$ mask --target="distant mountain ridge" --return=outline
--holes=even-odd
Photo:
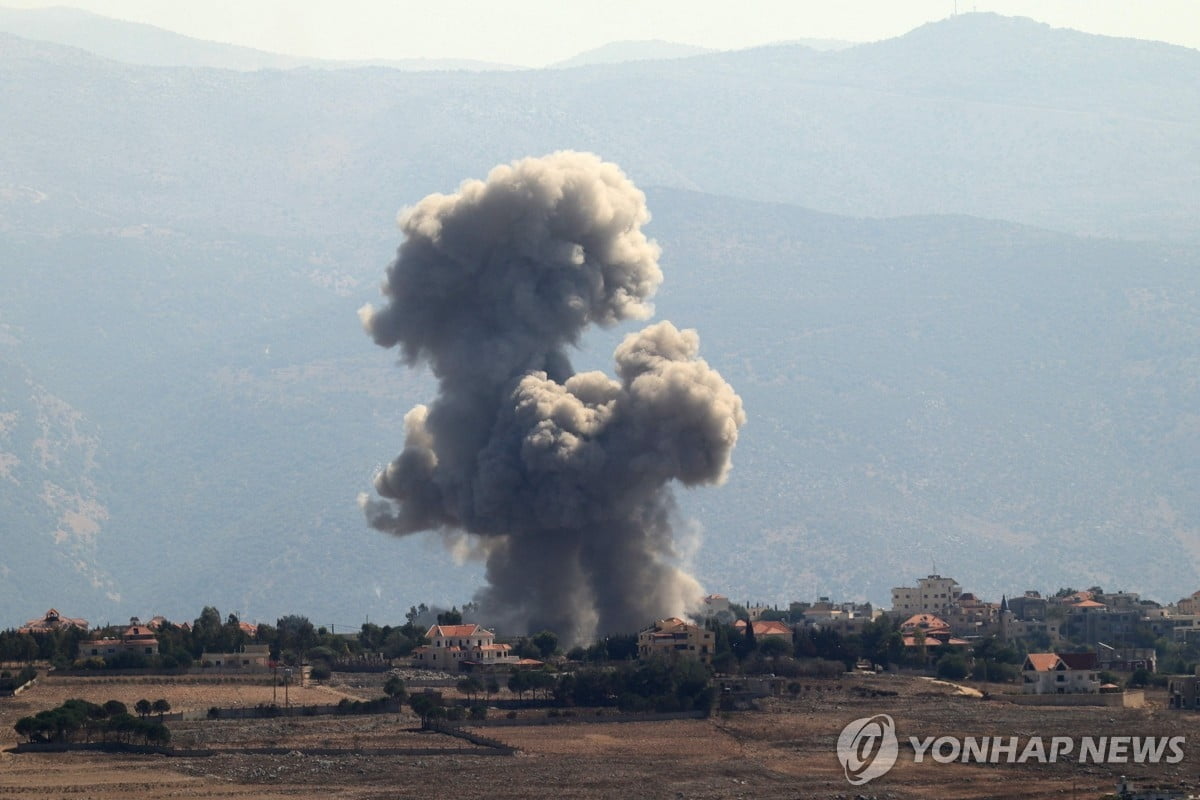
[[[269,52],[247,47],[197,39],[151,25],[115,19],[74,8],[58,7],[35,9],[16,9],[0,7],[0,31],[24,38],[72,47],[118,62],[143,66],[172,67],[194,67],[250,71],[265,69],[294,69],[299,68],[342,69],[376,66],[412,71],[520,69],[516,66],[469,59],[368,59],[344,61],[301,57]]]
[[[713,49],[687,44],[657,40],[612,42],[589,50],[550,65],[554,68],[566,68],[589,65],[621,63],[633,61],[683,58],[717,52]]]
[[[370,218],[430,189],[450,190],[464,177],[516,156],[568,147],[593,150],[622,164],[640,182],[783,202],[835,213],[886,216],[926,213],[966,213],[1090,235],[1194,241],[1199,207],[1200,162],[1189,155],[1200,150],[1200,52],[1168,45],[1107,39],[980,13],[929,25],[901,38],[822,54],[796,45],[586,68],[562,71],[408,73],[391,70],[237,73],[139,68],[97,61],[82,81],[62,72],[57,60],[83,70],[85,55],[40,44],[37,58],[14,60],[24,49],[15,39],[0,57],[0,74],[12,87],[0,101],[0,111],[30,117],[11,133],[9,152],[41,152],[37,159],[1,157],[9,182],[55,196],[73,197],[102,214],[123,216],[132,199],[128,190],[101,196],[62,177],[77,174],[97,175],[96,188],[129,180],[149,210],[169,208],[209,218],[209,224],[297,231]],[[184,159],[177,156],[197,124],[210,136]],[[81,115],[109,116],[99,129],[78,129],[73,120]],[[193,205],[194,184],[205,185],[221,202]],[[395,150],[390,140],[395,130],[406,131],[403,150]],[[44,82],[54,93],[24,90],[31,80]],[[361,179],[372,193],[339,191]],[[295,179],[319,191],[295,194]],[[119,118],[108,113],[116,101],[127,112]],[[1060,40],[1067,63],[1055,61]],[[293,223],[278,218],[285,206]]]
[[[931,562],[983,596],[1077,580],[1173,599],[1200,584],[1197,387],[1200,310],[1195,242],[1200,241],[1200,53],[1185,48],[1096,37],[984,14],[957,17],[891,40],[826,53],[795,45],[559,70],[436,72],[158,68],[117,63],[71,48],[0,33],[0,118],[7,121],[0,174],[0,527],[12,532],[0,557],[0,598],[18,622],[51,607],[98,620],[159,613],[184,619],[208,602],[260,621],[299,611],[322,623],[398,619],[413,602],[462,603],[481,580],[478,564],[457,565],[436,540],[390,538],[367,529],[353,500],[401,444],[404,412],[431,395],[429,374],[402,369],[363,335],[354,311],[377,298],[379,280],[398,243],[393,220],[398,208],[522,155],[587,148],[619,163],[646,193],[666,275],[657,316],[700,331],[701,352],[745,398],[748,417],[726,487],[679,494],[684,530],[704,529],[691,563],[710,591],[774,601],[824,594],[880,600]],[[607,370],[621,330],[589,332],[575,366]]]

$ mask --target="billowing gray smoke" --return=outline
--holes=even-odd
[[[407,413],[404,450],[374,481],[380,499],[359,498],[373,527],[400,535],[436,529],[448,535],[475,534],[475,549],[485,557],[488,585],[477,596],[484,619],[530,631],[548,627],[572,642],[600,633],[634,630],[661,616],[683,613],[701,594],[697,582],[674,564],[672,479],[689,486],[722,482],[744,415],[741,400],[715,370],[698,357],[697,334],[662,321],[626,338],[615,352],[617,381],[599,372],[574,374],[566,352],[590,322],[605,326],[651,314],[647,301],[660,285],[659,248],[640,231],[649,218],[644,196],[616,166],[587,153],[561,152],[494,168],[485,181],[466,181],[454,195],[431,194],[399,217],[405,238],[382,286],[387,305],[359,311],[364,325],[379,346],[399,346],[406,364],[428,363],[439,382],[438,398]]]

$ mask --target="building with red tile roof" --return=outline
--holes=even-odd
[[[89,628],[87,620],[62,616],[56,609],[50,608],[42,618],[27,621],[17,632],[26,634],[53,633],[68,628],[77,628],[86,632]]]
[[[132,653],[146,657],[152,657],[158,653],[158,641],[155,632],[148,626],[141,625],[138,617],[132,617],[129,626],[125,628],[119,636],[106,636],[96,637],[80,643],[80,655],[86,658],[93,657],[109,659],[125,653]]]
[[[495,633],[477,624],[462,624],[458,625],[432,625],[425,634],[430,643],[414,649],[411,657],[413,667],[436,669],[448,671],[466,671],[506,666],[520,666],[520,659],[513,653],[511,645],[495,643]]]
[[[922,630],[928,635],[950,635],[950,625],[938,616],[931,614],[924,613],[912,615],[899,626],[901,633],[910,633],[918,629]]]
[[[1100,688],[1096,652],[1082,653],[1031,653],[1027,655],[1022,667],[1023,692],[1027,694],[1059,694],[1098,693]]]
[[[757,640],[766,637],[774,637],[785,638],[790,641],[793,633],[792,629],[785,623],[778,621],[755,620],[752,624],[752,630]],[[737,630],[744,632],[746,628],[746,621],[739,619],[733,624]]]
[[[950,625],[944,620],[934,614],[915,614],[900,625],[900,632],[905,648],[925,648],[941,647],[966,648],[970,643],[966,640],[953,636]]]
[[[714,632],[676,617],[658,620],[638,633],[638,651],[640,659],[665,658],[673,660],[683,657],[695,658],[706,664],[711,662],[715,647]]]

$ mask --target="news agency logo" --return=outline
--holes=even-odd
[[[964,736],[918,737],[910,736],[907,741],[913,752],[914,764],[928,760],[941,764],[955,763],[1008,764],[1075,762],[1081,764],[1179,764],[1184,758],[1185,737],[1096,736],[1072,737]],[[852,720],[843,729],[837,741],[837,755],[850,785],[860,786],[887,773],[895,764],[899,750],[894,720],[886,713]]]
[[[888,714],[878,714],[871,717],[860,718],[846,725],[839,736],[837,744],[837,755],[843,767],[847,781],[852,785],[859,786],[885,774],[893,767],[899,753],[894,721]]]

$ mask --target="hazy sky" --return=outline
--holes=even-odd
[[[611,41],[638,39],[663,39],[725,50],[796,38],[831,38],[866,42],[899,35],[925,22],[944,18],[956,10],[954,0],[423,0],[77,0],[0,0],[0,6],[17,7],[74,6],[112,17],[148,23],[196,37],[298,55],[331,58],[469,58],[539,67]],[[1163,40],[1200,49],[1200,0],[957,0],[958,11],[992,11],[1101,34]]]

